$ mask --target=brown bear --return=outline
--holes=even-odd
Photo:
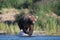
[[[18,25],[21,31],[21,29],[22,29],[24,33],[28,34],[30,37],[32,35],[34,27],[35,22],[36,22],[38,17],[31,14],[25,14],[21,16],[18,21]]]

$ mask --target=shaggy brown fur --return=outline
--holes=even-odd
[[[35,15],[27,14],[22,15],[19,19],[18,22],[18,24],[19,28],[23,30],[23,32],[29,35],[30,37],[32,35],[35,22],[37,21],[37,17],[33,16]]]

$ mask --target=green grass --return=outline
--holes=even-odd
[[[19,27],[16,25],[18,24],[9,26],[8,25],[4,23],[0,23],[0,30],[2,30],[6,32],[8,34],[16,34],[20,32]]]
[[[55,15],[53,15],[51,14],[56,14],[58,16],[60,16],[60,1],[58,0],[59,1],[54,1],[46,5],[47,4],[37,5],[39,6],[33,5],[33,1],[35,0],[31,1],[33,0],[15,0],[17,1],[13,0],[7,0],[9,1],[6,0],[6,3],[5,0],[2,4],[0,1],[0,8],[5,8],[3,7],[7,8],[11,8],[9,7],[14,8],[20,9],[20,8],[24,9],[22,8],[26,6],[25,5],[31,8],[31,9],[27,8],[30,10],[32,9],[33,10],[32,12],[33,14],[38,16],[38,20],[36,24],[35,25],[34,30],[41,31],[39,30],[46,31],[47,31],[49,35],[60,35],[59,31],[60,31],[60,21],[58,21],[59,23],[57,23],[57,20],[58,20]],[[1,23],[0,24],[0,30],[3,30],[7,32],[5,33],[11,33],[12,34],[16,33],[16,35],[19,31],[18,25],[17,24],[15,25],[11,25],[10,28],[7,24]],[[14,2],[14,3],[13,4],[13,2]]]
[[[58,15],[59,13],[56,14],[56,12],[59,12],[58,11],[58,9],[56,8],[60,7],[56,5],[59,4],[60,4],[60,3],[55,1],[47,5],[43,4],[44,5],[39,5],[35,11],[35,15],[37,15],[39,17],[38,20],[37,24],[40,26],[37,26],[41,28],[40,29],[44,30],[42,31],[47,31],[49,35],[58,35],[59,34],[58,29],[60,29],[59,27],[60,27],[59,23],[57,23],[57,20],[59,19],[56,18],[57,16],[51,14],[54,14]],[[55,12],[53,12],[55,11],[57,11]],[[59,20],[59,22],[60,22],[60,21]],[[52,10],[53,10],[53,11],[52,11]]]

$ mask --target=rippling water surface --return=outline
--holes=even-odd
[[[29,37],[27,36],[23,36],[11,35],[0,35],[0,40],[60,40],[60,36],[33,36]]]
[[[22,32],[21,32],[17,35],[0,35],[0,40],[60,40],[60,36],[48,36],[46,35],[44,36],[38,33],[33,34],[31,37],[30,37]]]

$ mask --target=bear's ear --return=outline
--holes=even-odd
[[[38,19],[38,16],[35,17]]]

